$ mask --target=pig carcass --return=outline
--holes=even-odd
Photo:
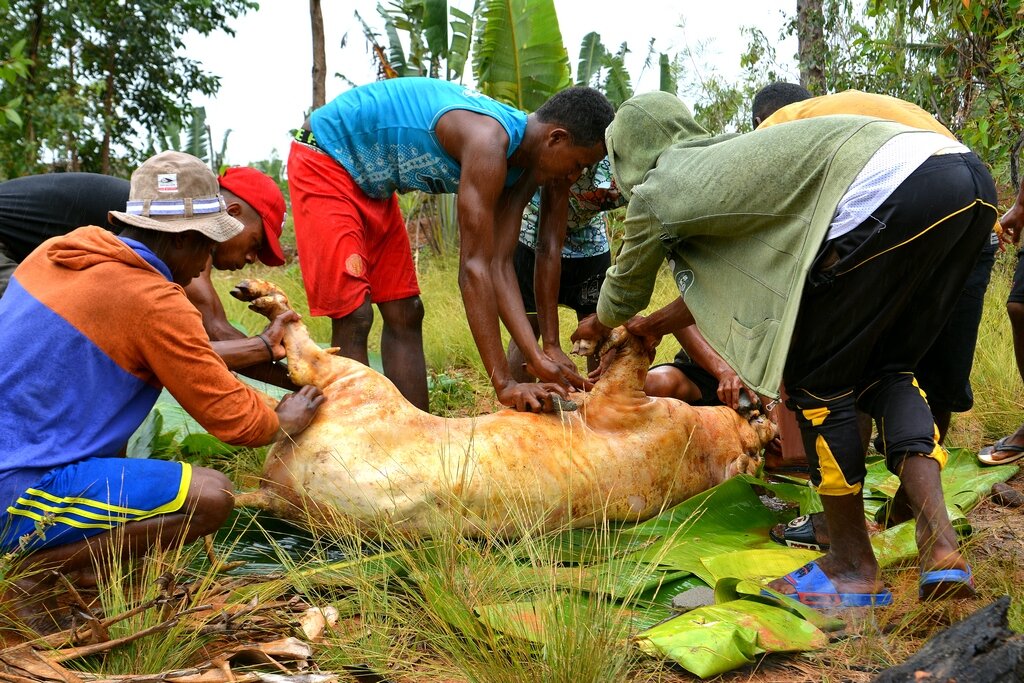
[[[320,387],[327,400],[304,432],[272,446],[267,456],[260,490],[238,496],[237,505],[261,507],[306,523],[344,525],[371,535],[386,533],[425,536],[458,525],[457,532],[469,536],[514,536],[529,532],[601,525],[604,521],[640,521],[737,474],[755,472],[763,446],[775,436],[775,425],[755,413],[749,421],[728,407],[693,407],[675,399],[647,397],[642,390],[650,358],[642,342],[619,327],[601,351],[615,357],[591,392],[570,394],[577,409],[539,415],[508,409],[474,418],[444,418],[425,413],[411,405],[388,379],[365,365],[320,349],[301,322],[289,324],[284,341],[292,382]],[[263,280],[246,280],[231,293],[271,320],[290,307],[281,289]]]

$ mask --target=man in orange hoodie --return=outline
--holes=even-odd
[[[285,213],[285,198],[274,180],[254,167],[228,167],[217,178],[229,214],[243,224],[243,229],[238,235],[218,245],[206,269],[185,287],[186,295],[202,314],[204,326],[216,350],[231,368],[256,379],[293,389],[282,368],[270,362],[265,341],[273,343],[280,339],[283,321],[273,323],[261,333],[250,337],[236,329],[229,321],[211,280],[211,269],[234,271],[258,260],[266,266],[279,266],[286,263],[280,242]],[[0,183],[0,296],[4,292],[12,272],[29,254],[47,239],[63,235],[81,226],[96,225],[117,233],[118,229],[108,221],[108,211],[123,208],[129,196],[130,184],[124,179],[100,174],[72,172],[68,173],[49,173],[19,177]]]
[[[283,399],[273,411],[255,391],[238,381],[211,347],[198,311],[187,299],[182,288],[203,270],[214,247],[240,233],[243,225],[228,214],[215,175],[199,160],[183,153],[165,152],[146,161],[133,175],[127,209],[109,214],[120,235],[91,225],[45,242],[16,269],[0,305],[0,344],[16,350],[0,368],[0,554],[16,552],[21,579],[8,591],[7,600],[21,616],[32,616],[42,629],[54,628],[53,602],[38,602],[48,570],[89,573],[94,559],[189,541],[214,531],[228,518],[233,502],[231,481],[217,471],[183,463],[121,457],[130,436],[148,413],[164,386],[203,427],[222,440],[235,445],[260,446],[303,431],[324,399],[316,388],[307,386]]]

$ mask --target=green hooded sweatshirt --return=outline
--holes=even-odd
[[[767,396],[777,395],[807,273],[822,244],[838,204],[861,169],[884,143],[897,134],[926,132],[887,121],[859,116],[826,116],[792,122],[745,134],[712,137],[694,121],[686,106],[675,95],[661,92],[639,95],[622,104],[605,136],[616,185],[629,199],[623,243],[601,289],[596,313],[603,324],[616,327],[648,306],[661,260],[667,258],[676,283],[703,336],[751,388]]]

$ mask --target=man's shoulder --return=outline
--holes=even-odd
[[[47,173],[19,177],[0,183],[0,194],[36,192],[64,192],[68,191],[105,192],[123,192],[126,197],[130,189],[129,181],[117,177],[94,173],[72,172],[70,173]]]

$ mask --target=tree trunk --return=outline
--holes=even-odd
[[[23,110],[25,114],[25,169],[35,171],[38,160],[38,151],[36,141],[37,135],[35,125],[35,91],[38,78],[40,59],[40,47],[45,19],[45,8],[44,3],[40,1],[33,6],[31,26],[29,33],[30,37],[27,54],[31,61],[28,67],[28,73],[25,103]]]
[[[312,35],[313,65],[312,70],[312,108],[316,109],[324,105],[326,101],[326,90],[325,86],[326,70],[325,44],[323,20],[321,5],[321,0],[310,0],[310,12]]]
[[[797,0],[797,20],[798,54],[801,84],[816,95],[826,94],[826,88],[823,65],[824,53],[823,25],[824,21],[822,6],[822,0]]]
[[[67,46],[68,71],[69,75],[68,82],[68,88],[70,97],[70,101],[74,102],[78,91],[76,70],[77,66],[77,61],[75,57],[75,43],[69,42]],[[67,170],[72,171],[79,171],[79,164],[78,145],[76,129],[69,127],[67,134],[67,146],[69,165]]]
[[[109,56],[107,73],[105,79],[106,90],[103,102],[103,135],[101,149],[101,173],[109,176],[111,167],[110,154],[112,132],[114,112],[115,84],[114,72],[116,67],[113,51]]]

